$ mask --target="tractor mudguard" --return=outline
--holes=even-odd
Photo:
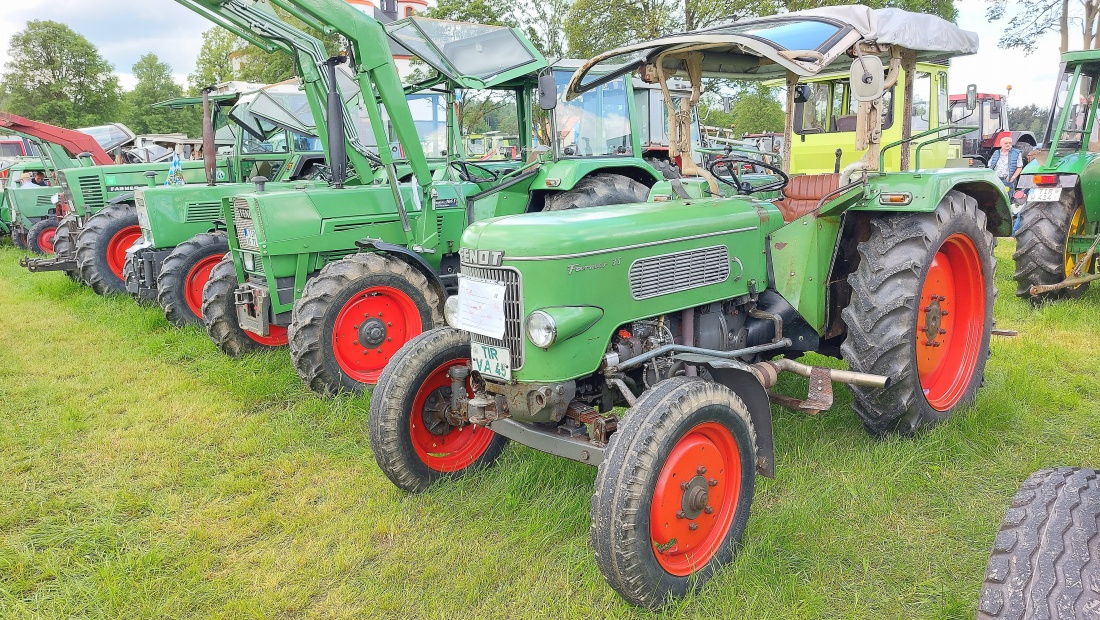
[[[906,212],[912,213],[933,212],[949,191],[955,190],[973,197],[987,216],[989,230],[996,236],[1006,237],[1011,235],[1012,216],[1009,209],[1010,199],[1004,187],[990,169],[936,169],[935,174],[909,173],[888,173],[871,176],[868,180],[868,188],[862,201],[850,209],[851,211]],[[891,202],[891,197],[901,197],[901,202]]]
[[[386,243],[376,239],[366,238],[356,241],[356,245],[361,250],[387,254],[404,261],[424,275],[432,285],[436,287],[441,298],[446,299],[446,289],[439,275],[424,258],[415,252],[403,246]]]
[[[134,201],[135,193],[131,191],[129,192],[125,192],[113,198],[106,202],[106,205],[109,206],[118,204],[123,203],[133,203]]]
[[[769,478],[775,478],[774,441],[770,402],[767,391],[756,377],[745,365],[734,361],[712,360],[704,365],[714,380],[732,390],[745,404],[749,411],[756,437],[757,459],[757,472]]]
[[[574,188],[579,181],[593,174],[618,174],[638,181],[649,187],[663,179],[663,175],[641,160],[624,160],[621,165],[608,166],[606,158],[592,161],[581,159],[565,159],[543,165],[531,186],[532,190],[568,191]]]

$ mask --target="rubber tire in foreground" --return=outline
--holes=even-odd
[[[1091,469],[1060,468],[1037,471],[1023,483],[1015,496],[996,537],[987,567],[977,613],[978,620],[1073,619],[1097,618],[1100,612],[1100,472]]]
[[[662,175],[665,180],[679,179],[683,177],[681,170],[671,160],[653,157],[649,157],[644,160]]]
[[[852,405],[870,434],[878,436],[893,432],[908,435],[949,418],[954,411],[971,403],[983,381],[993,323],[993,306],[996,297],[994,239],[986,228],[986,217],[972,197],[953,190],[949,191],[932,213],[881,214],[871,219],[872,231],[869,239],[859,244],[860,265],[847,279],[852,288],[851,302],[842,314],[848,332],[840,351],[852,370],[890,377],[892,383],[883,389],[851,385]],[[931,324],[945,327],[931,341],[923,330],[930,325],[929,309],[945,312]],[[958,274],[950,287],[943,284],[940,275]],[[937,292],[945,292],[946,300],[930,299]]]
[[[59,224],[54,239],[54,255],[55,259],[75,259],[75,244],[69,228],[66,219],[62,219]],[[79,284],[85,284],[76,270],[67,270],[63,272],[73,281]]]
[[[469,334],[447,327],[441,327],[423,333],[409,341],[393,356],[383,372],[372,395],[368,417],[370,447],[380,468],[395,485],[408,492],[422,492],[439,479],[457,479],[476,469],[490,466],[499,456],[509,440],[485,428],[473,425],[458,428],[445,423],[435,427],[440,432],[429,434],[422,405],[417,413],[413,411],[415,404],[425,405],[434,399],[449,398],[450,388],[446,376],[446,369],[459,364],[468,365],[470,353]],[[425,442],[433,437],[440,437],[427,453]]]
[[[23,250],[28,249],[26,236],[18,231],[21,229],[12,228],[11,233],[11,240],[16,249]]]
[[[287,344],[282,338],[272,335],[264,342],[259,341],[260,336],[254,336],[240,327],[236,313],[235,292],[239,287],[235,267],[231,256],[225,256],[211,271],[209,280],[204,288],[202,309],[204,326],[209,336],[224,355],[235,357],[254,352],[266,350]]]
[[[648,199],[649,188],[637,181],[623,175],[608,173],[602,173],[586,177],[577,183],[572,190],[547,195],[544,211],[559,211],[600,206],[644,202]]]
[[[99,295],[126,294],[125,282],[122,276],[126,250],[141,236],[136,209],[130,204],[110,205],[88,219],[76,238],[76,253],[77,269],[81,279]]]
[[[755,434],[749,413],[741,399],[724,385],[695,378],[679,377],[662,381],[641,396],[624,417],[609,443],[604,461],[599,465],[591,507],[590,542],[600,569],[608,583],[630,603],[657,610],[674,597],[680,597],[709,580],[718,569],[732,561],[748,521],[754,491],[756,464]],[[708,488],[707,505],[713,513],[686,514],[677,511],[699,481]],[[713,464],[710,469],[697,465],[703,461]],[[696,543],[696,550],[679,548]],[[684,532],[694,522],[696,529]],[[725,467],[712,466],[718,461]],[[694,511],[706,510],[696,505]]]
[[[358,393],[374,384],[390,357],[410,339],[443,323],[443,297],[420,272],[402,260],[373,253],[352,254],[327,265],[305,285],[302,296],[296,303],[288,334],[292,362],[299,375],[312,391],[323,396],[330,396],[342,391]],[[366,321],[374,321],[383,335],[374,346],[362,346],[359,328]]]
[[[45,256],[54,254],[53,240],[55,237],[58,224],[58,220],[54,217],[49,217],[35,223],[27,233],[27,249],[37,254]]]
[[[188,325],[202,325],[202,311],[203,293],[212,261],[215,267],[229,251],[228,237],[224,232],[198,234],[177,246],[163,261],[157,280],[157,302],[162,308],[168,321],[177,327]]]
[[[1016,296],[1030,300],[1034,303],[1075,298],[1083,294],[1088,287],[1087,283],[1077,287],[1060,289],[1032,297],[1030,293],[1031,286],[1058,284],[1066,279],[1066,247],[1072,221],[1078,206],[1073,191],[1063,191],[1064,196],[1060,202],[1029,202],[1020,213],[1020,223],[1016,234],[1015,269],[1013,277],[1017,285]]]

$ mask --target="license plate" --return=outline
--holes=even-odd
[[[473,369],[483,375],[507,381],[511,381],[510,351],[505,348],[482,344],[474,342],[471,346],[471,358]]]
[[[248,228],[241,228],[245,239],[250,245],[254,247],[258,247],[258,242],[255,230]]]
[[[1061,188],[1034,188],[1028,193],[1027,200],[1029,202],[1056,202],[1060,200]]]

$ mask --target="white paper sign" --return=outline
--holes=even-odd
[[[505,333],[505,314],[504,309],[506,286],[498,283],[468,278],[459,276],[459,300],[458,321],[462,329],[485,336],[502,340]]]

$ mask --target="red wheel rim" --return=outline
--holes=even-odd
[[[108,244],[106,258],[109,268],[115,276],[122,280],[123,277],[123,268],[125,261],[127,251],[141,236],[141,232],[140,227],[136,225],[126,226],[112,237]]]
[[[686,576],[703,567],[722,546],[732,524],[741,490],[741,457],[735,439],[729,429],[716,422],[706,422],[695,427],[683,436],[669,454],[657,479],[650,512],[650,535],[656,559],[663,569],[675,576]]]
[[[923,285],[919,302],[916,339],[916,361],[921,387],[930,406],[939,411],[948,411],[962,399],[971,381],[979,356],[984,333],[986,309],[985,284],[981,259],[974,242],[966,235],[954,234],[945,241],[934,257]]]
[[[288,336],[286,327],[274,325],[269,325],[269,334],[267,337],[261,336],[253,332],[246,330],[242,330],[250,339],[262,345],[270,347],[280,347],[288,344]]]
[[[386,286],[372,286],[357,293],[342,307],[335,320],[332,343],[334,356],[342,371],[355,381],[368,384],[375,384],[388,360],[409,340],[422,332],[422,321],[416,304],[408,295],[398,289]]]
[[[458,427],[448,425],[436,426],[436,433],[429,429],[429,425],[439,425],[439,418],[431,414],[441,410],[450,393],[451,380],[447,373],[450,367],[468,365],[469,359],[457,359],[448,362],[433,370],[415,395],[410,416],[410,435],[413,447],[420,460],[430,469],[441,472],[460,471],[476,462],[486,452],[494,437],[494,433],[488,429],[477,425]],[[467,379],[467,395],[473,396]]]
[[[219,254],[206,257],[197,262],[188,273],[184,285],[185,302],[196,317],[202,318],[203,289],[208,281],[212,270],[222,259],[224,255]]]
[[[54,253],[54,239],[56,235],[56,227],[51,227],[43,230],[39,235],[37,242],[40,249],[45,252],[50,254]]]

